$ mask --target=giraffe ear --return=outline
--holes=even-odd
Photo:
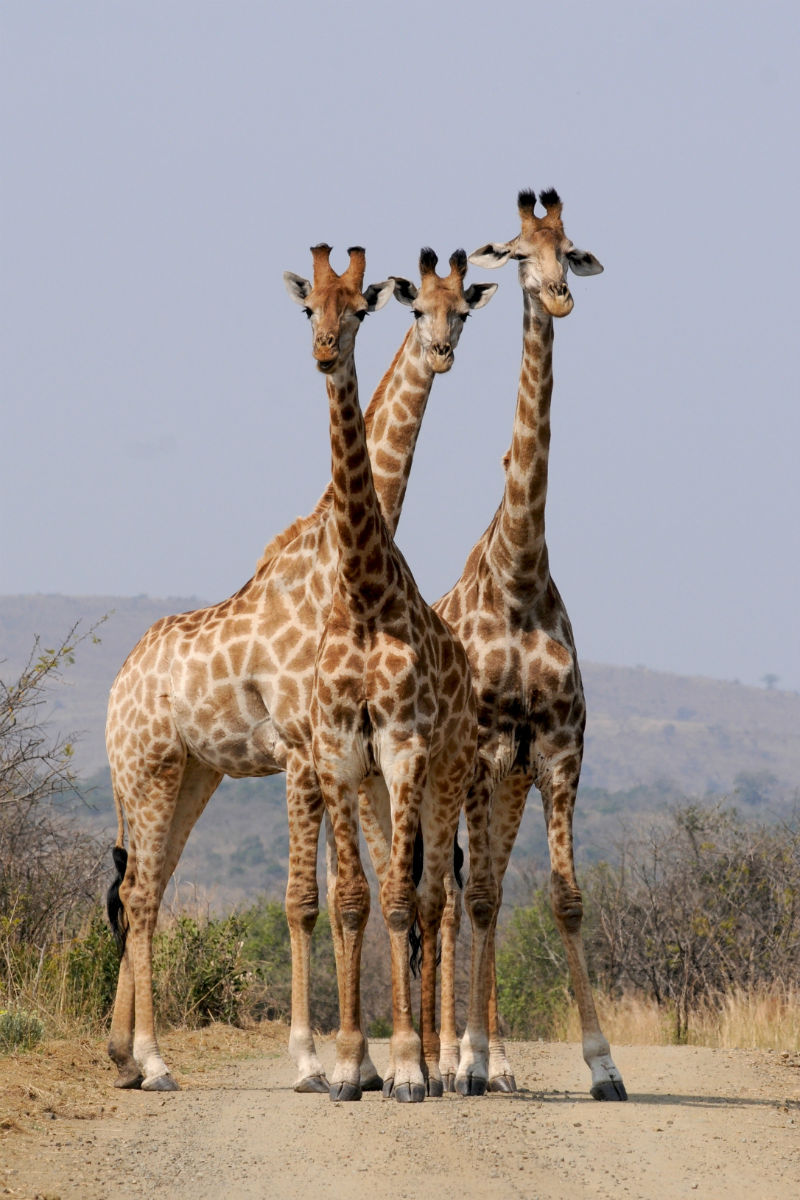
[[[376,311],[384,306],[394,292],[394,280],[390,279],[377,284],[370,284],[364,291],[363,296],[368,305],[368,312],[372,312]]]
[[[294,302],[300,305],[305,306],[306,299],[312,290],[312,285],[308,280],[286,270],[283,274],[284,284],[289,295]]]
[[[465,299],[472,311],[476,310],[485,306],[497,290],[498,285],[494,283],[477,283],[470,286],[464,294]]]
[[[570,269],[577,275],[582,276],[589,276],[601,273],[604,269],[602,265],[594,255],[589,252],[580,250],[573,247],[566,255]]]
[[[394,294],[396,299],[401,303],[407,306],[412,306],[418,294],[418,288],[410,281],[402,277],[392,277],[394,284]]]
[[[491,269],[503,266],[508,260],[512,252],[512,244],[496,243],[488,243],[469,255],[469,262],[474,265]]]

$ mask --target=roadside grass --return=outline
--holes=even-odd
[[[749,991],[738,987],[713,1003],[707,1000],[690,1008],[687,1034],[682,1044],[718,1049],[757,1049],[795,1052],[800,1042],[800,992],[794,988],[773,988]],[[676,1045],[674,1016],[668,1005],[660,1006],[651,998],[633,992],[617,998],[598,990],[595,1000],[601,1028],[611,1044],[648,1045]],[[571,1001],[560,1015],[553,1028],[553,1039],[572,1042],[581,1040],[580,1020],[576,1004]]]

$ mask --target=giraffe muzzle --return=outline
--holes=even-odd
[[[318,369],[323,373],[330,373],[338,361],[339,353],[339,348],[336,337],[332,332],[327,334],[320,334],[315,338],[313,346],[313,355],[317,363]]]
[[[563,283],[551,283],[542,288],[540,295],[542,303],[552,317],[563,317],[569,314],[574,306],[574,302],[567,284]]]
[[[454,361],[454,353],[452,347],[449,343],[433,343],[428,352],[428,361],[431,368],[435,373],[444,373],[450,370]]]

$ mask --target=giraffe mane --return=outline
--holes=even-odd
[[[256,573],[261,572],[292,542],[298,537],[310,526],[315,523],[318,518],[330,505],[332,497],[332,484],[329,483],[325,491],[320,498],[311,513],[298,518],[285,529],[275,536],[267,545],[261,555],[256,566]]]
[[[365,427],[368,434],[371,429],[375,414],[393,376],[397,362],[400,358],[411,335],[413,326],[408,330],[388,369],[384,374],[375,390],[364,414]]]

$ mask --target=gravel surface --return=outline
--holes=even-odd
[[[71,1048],[71,1066],[53,1050],[61,1075],[36,1083],[35,1056],[0,1061],[0,1082],[7,1063],[15,1063],[16,1082],[0,1088],[0,1195],[57,1200],[120,1200],[168,1197],[178,1200],[306,1199],[316,1192],[330,1200],[372,1198],[378,1187],[400,1200],[439,1194],[466,1197],[524,1196],[526,1200],[701,1197],[705,1200],[796,1200],[800,1194],[800,1056],[773,1052],[723,1051],[684,1047],[613,1047],[630,1096],[628,1104],[594,1103],[588,1095],[589,1075],[575,1044],[512,1043],[511,1054],[521,1092],[515,1097],[491,1096],[466,1101],[453,1096],[408,1106],[367,1093],[360,1103],[334,1104],[322,1095],[296,1095],[283,1032],[264,1036],[210,1034],[164,1040],[183,1091],[168,1095],[116,1091],[100,1048]],[[376,1042],[373,1055],[379,1069],[386,1063],[388,1043]],[[333,1063],[333,1045],[327,1041],[320,1050],[327,1067]]]

